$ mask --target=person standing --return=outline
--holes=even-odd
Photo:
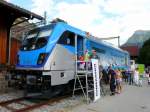
[[[96,50],[92,49],[92,54],[91,58],[94,59],[98,59],[99,61],[99,58],[97,54]]]
[[[106,85],[109,83],[109,77],[107,72],[104,68],[102,71],[103,77],[103,79]]]
[[[84,61],[90,61],[90,55],[88,50],[86,50],[85,53],[84,57]]]
[[[114,70],[109,66],[108,69],[109,81],[111,94],[109,95],[115,95],[116,83],[116,74]]]
[[[125,82],[128,83],[130,75],[130,71],[128,70],[126,70],[125,73]]]
[[[134,71],[130,71],[130,76],[129,85],[133,85],[134,81]]]
[[[150,70],[147,75],[148,81],[148,85],[150,85]]]
[[[85,69],[85,65],[84,58],[83,56],[79,56],[79,61],[78,65],[79,63],[79,68],[80,70],[84,70]]]
[[[103,66],[101,65],[99,65],[99,68],[100,80],[102,80],[103,76],[102,70],[103,72]]]
[[[133,85],[134,83],[134,74],[135,68],[136,67],[132,66],[130,68],[130,74],[129,85]]]
[[[139,75],[139,87],[142,87],[143,79],[143,74]]]
[[[100,64],[99,58],[97,54],[96,50],[92,49],[91,54],[91,59],[97,59],[98,60],[98,64]]]
[[[134,82],[137,87],[139,84],[139,75],[138,68],[136,68],[134,72]]]
[[[103,72],[103,66],[101,65],[99,65],[99,70],[100,82],[100,91],[101,95],[104,95],[105,97],[104,85],[103,86],[104,82],[103,83],[104,79],[104,78],[102,70]]]
[[[91,53],[87,50],[85,52],[84,58],[86,69],[91,70],[92,68],[91,59],[90,61],[91,57]]]
[[[120,94],[122,90],[122,77],[121,73],[119,69],[117,69],[116,72],[116,88],[117,86],[116,90],[117,88],[117,93]]]

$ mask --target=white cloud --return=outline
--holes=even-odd
[[[9,2],[11,0],[5,0],[5,1]]]
[[[45,11],[49,14],[47,15],[52,15],[53,13],[52,14],[54,6],[54,2],[51,0],[32,0],[33,4],[32,5],[33,9],[32,7],[32,11],[42,16],[43,16]]]
[[[105,37],[116,36],[120,35],[121,39],[121,43],[123,43],[132,35],[135,30],[143,29],[144,30],[150,30],[150,21],[149,23],[150,17],[149,13],[150,7],[149,8],[150,0],[80,0],[83,2],[81,3],[76,3],[72,4],[67,2],[64,0],[60,1],[50,0],[32,0],[33,4],[33,11],[41,15],[43,15],[44,11],[48,12],[49,19],[52,19],[57,17],[61,18],[65,20],[70,24],[83,30],[91,32],[94,35],[101,37]],[[113,41],[115,45],[117,41]]]
[[[107,6],[105,7],[105,11],[106,10],[113,13],[120,14],[128,14],[126,15],[133,13],[137,13],[142,12],[148,9],[149,9],[149,5],[150,1],[148,0],[110,0],[107,2]]]
[[[107,7],[106,5],[105,10],[108,12],[112,12],[110,13],[116,14],[121,16],[121,18],[118,18],[118,21],[120,21],[120,25],[123,30],[123,31],[120,32],[120,35],[122,39],[122,43],[124,43],[128,38],[129,37],[132,35],[135,30],[141,29],[146,30],[150,30],[150,23],[149,21],[150,17],[149,13],[150,7],[149,8],[150,1],[148,0],[128,0],[124,1],[120,0],[110,0],[109,2],[108,0]]]
[[[84,30],[88,30],[88,29],[92,24],[95,20],[100,19],[103,17],[100,14],[100,9],[97,7],[93,5],[89,4],[68,4],[64,2],[63,2],[59,4],[58,4],[56,8],[57,8],[59,13],[55,16],[57,16],[64,19],[70,23],[71,24],[80,28],[84,28]]]

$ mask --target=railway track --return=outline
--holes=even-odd
[[[54,103],[54,102],[58,102],[62,100],[71,96],[72,95],[64,95],[66,96],[61,96],[57,97],[42,101],[38,102],[32,102],[30,98],[23,97],[21,98],[10,100],[4,102],[0,102],[0,107],[5,108],[6,109],[10,112],[28,112],[30,111],[38,108],[45,105],[50,105]],[[1,109],[2,108],[0,108],[0,112],[2,112]]]

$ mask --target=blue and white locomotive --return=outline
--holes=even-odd
[[[57,21],[53,22],[49,25],[40,27],[30,31],[26,36],[18,53],[18,62],[16,66],[16,69],[20,71],[20,75],[24,76],[26,80],[25,84],[27,85],[28,90],[36,92],[37,91],[41,91],[48,90],[52,88],[54,89],[56,88],[58,89],[68,87],[69,84],[74,82],[75,68],[76,67],[75,60],[76,62],[75,57],[77,55],[83,55],[84,51],[88,49],[89,51],[93,49],[95,49],[96,50],[99,57],[99,60],[102,66],[106,68],[107,67],[112,64],[121,68],[126,68],[129,64],[129,54],[126,52],[105,42],[103,42],[100,38],[96,38],[92,36],[87,36],[87,32],[80,30],[69,25],[66,22],[62,21]]]

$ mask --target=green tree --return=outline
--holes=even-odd
[[[140,50],[138,59],[138,63],[141,63],[146,65],[150,65],[150,39],[145,42]]]

